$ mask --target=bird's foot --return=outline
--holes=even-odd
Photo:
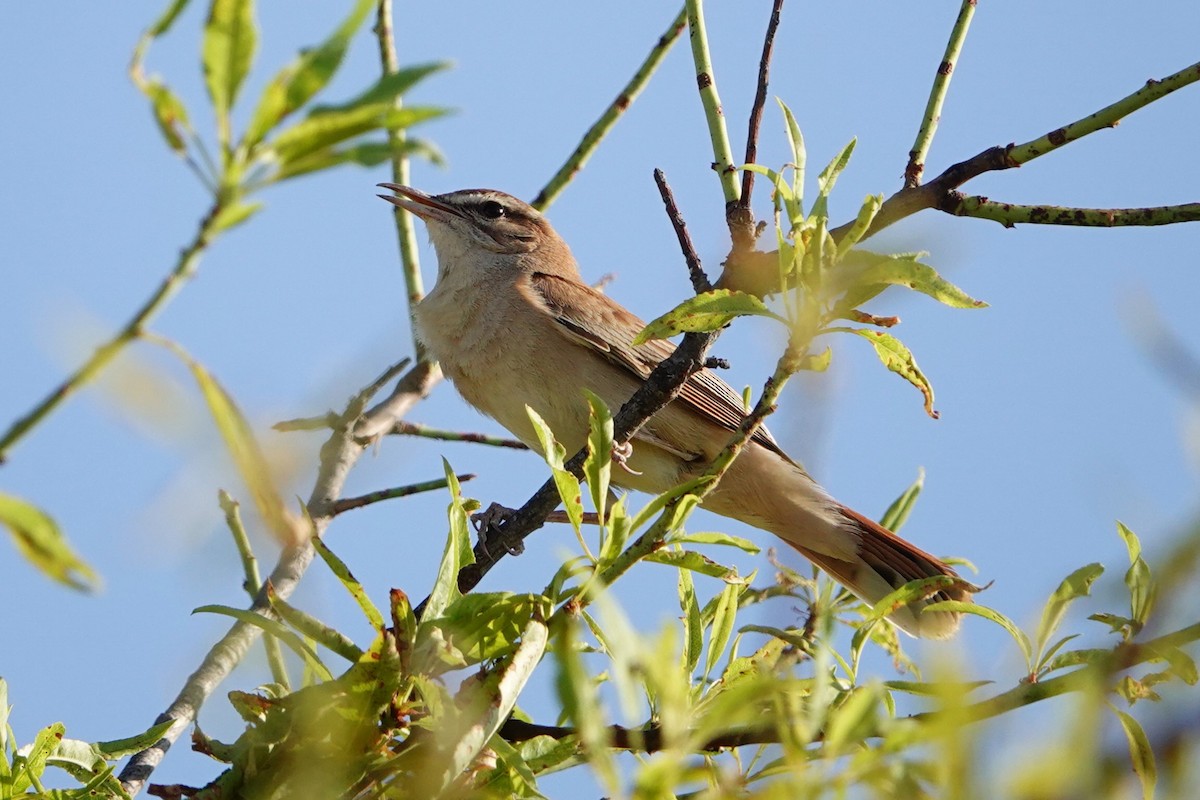
[[[637,476],[643,474],[628,466],[627,461],[633,454],[633,445],[629,442],[618,444],[614,442],[612,454],[612,461],[627,473]]]
[[[484,553],[490,557],[489,547],[500,544],[507,553],[514,556],[522,554],[524,550],[524,544],[519,540],[512,542],[506,542],[501,526],[516,514],[515,510],[508,508],[497,503],[492,503],[484,511],[471,515],[471,520],[479,535],[479,543]]]

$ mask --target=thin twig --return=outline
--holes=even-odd
[[[933,180],[922,185],[902,188],[885,201],[864,236],[864,240],[894,223],[923,209],[952,207],[956,201],[952,193],[970,180],[986,172],[1002,170],[1020,166],[1063,145],[1101,129],[1114,126],[1121,118],[1183,87],[1200,79],[1200,62],[1159,80],[1151,80],[1139,90],[1092,114],[1025,144],[992,147],[948,168]],[[835,239],[839,239],[853,226],[852,221],[831,231]]]
[[[301,418],[296,418],[275,423],[272,427],[275,431],[286,432],[321,430],[329,429],[335,426],[340,416],[331,410],[320,416]]]
[[[393,211],[405,285],[415,354],[418,361],[425,361],[430,359],[423,343],[416,334],[414,311],[417,304],[424,296],[423,284],[420,270],[417,239],[412,215],[394,207]],[[373,30],[377,38],[383,76],[395,75],[399,70],[399,64],[392,27],[392,0],[379,0],[376,24]],[[410,163],[405,146],[408,135],[403,128],[388,128],[387,135],[392,154],[391,158],[393,182],[402,185],[410,184]],[[403,101],[398,94],[393,101],[395,108],[401,108]]]
[[[685,222],[679,210],[669,186],[661,169],[654,169],[653,176],[665,206],[668,217],[671,222],[684,256],[692,286],[697,295],[712,291],[712,285],[703,269],[690,238]]]
[[[339,514],[351,510],[363,507],[377,502],[409,496],[415,494],[442,489],[448,486],[448,479],[442,478],[373,492],[355,497],[339,499],[333,505],[333,514]],[[464,482],[473,480],[477,475],[469,473],[456,475],[457,481]]]
[[[980,196],[965,196],[957,192],[950,192],[937,208],[951,214],[995,221],[1010,228],[1018,224],[1040,224],[1087,227],[1154,226],[1187,222],[1200,221],[1200,202],[1156,207],[1102,209],[1004,203]]]
[[[242,563],[245,577],[243,587],[252,602],[262,587],[262,583],[256,559],[240,516],[240,506],[226,490],[220,490],[218,496],[220,506],[225,516],[226,523],[232,535]],[[269,636],[263,638],[268,664],[274,681],[290,689],[290,682],[279,641],[274,637]]]
[[[713,168],[717,172],[727,205],[738,201],[740,190],[724,116],[716,85],[706,31],[702,5],[702,0],[687,0],[686,5],[689,32],[698,87],[707,123],[714,156]]]
[[[400,421],[388,433],[392,434],[416,436],[438,440],[464,442],[482,444],[497,447],[525,450],[530,448],[519,440],[493,436],[481,433],[452,431],[433,428],[422,424]]]
[[[659,38],[635,73],[613,101],[585,133],[577,147],[541,190],[531,203],[534,208],[545,212],[570,181],[586,164],[603,139],[644,88],[686,25],[686,11],[682,8]]]
[[[1099,130],[1114,127],[1126,116],[1175,91],[1200,79],[1200,61],[1162,79],[1150,79],[1141,88],[1118,101],[1072,123],[1054,130],[1037,139],[1010,148],[1009,156],[1017,167],[1064,145]]]
[[[758,74],[756,93],[749,118],[744,163],[757,163],[757,144],[769,82],[769,71],[773,50],[774,38],[780,22],[783,0],[774,0],[772,9],[764,39]],[[748,249],[754,245],[753,217],[748,213],[756,173],[746,169],[742,175],[741,196],[737,205],[743,212],[745,219],[743,224],[748,225],[748,241],[739,244],[737,236],[746,234],[735,234],[734,249],[742,246]]]
[[[953,71],[958,63],[963,44],[978,0],[962,0],[962,4],[948,40],[945,52],[937,70],[922,119],[904,174],[904,185],[909,188],[919,185],[928,152],[937,129]]]

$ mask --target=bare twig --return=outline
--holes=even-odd
[[[986,172],[1009,169],[1020,166],[1063,145],[1101,129],[1114,126],[1123,117],[1159,99],[1200,79],[1200,62],[1159,80],[1152,80],[1140,89],[1103,109],[1024,144],[992,147],[950,167],[933,180],[923,185],[903,187],[885,201],[863,239],[873,235],[901,219],[927,208],[950,210],[960,207],[956,190],[970,180]],[[838,240],[852,227],[853,223],[848,223],[830,232]],[[1181,213],[1188,213],[1185,205]]]
[[[475,443],[498,447],[525,450],[529,447],[519,440],[492,436],[480,433],[451,431],[433,428],[421,424],[399,421],[388,433],[393,434],[415,436],[439,440]]]
[[[333,428],[337,423],[340,415],[330,410],[325,415],[280,421],[272,426],[274,430],[283,432],[322,430]]]
[[[412,215],[395,208],[394,216],[408,303],[414,350],[418,361],[427,361],[429,357],[423,344],[416,335],[414,311],[416,305],[424,295],[423,284],[420,270],[417,239]],[[379,0],[376,23],[373,30],[377,38],[383,75],[387,76],[399,72],[399,63],[392,28],[392,0]],[[410,184],[410,164],[405,148],[407,134],[403,128],[389,128],[387,134],[392,153],[391,163],[394,183],[405,185]],[[398,108],[404,103],[398,94],[392,102]]]
[[[333,514],[339,514],[351,510],[363,507],[377,502],[409,496],[414,494],[446,488],[449,484],[446,478],[437,479],[373,492],[356,497],[339,499],[333,505]],[[474,479],[477,475],[469,473],[455,475],[458,482],[466,482]]]
[[[218,497],[220,506],[225,515],[226,524],[232,535],[243,565],[245,579],[243,585],[252,602],[262,586],[256,559],[240,516],[239,504],[224,490],[220,490]],[[264,637],[263,642],[269,667],[274,681],[290,689],[290,683],[279,641],[273,637]]]
[[[703,269],[690,238],[684,221],[661,169],[655,169],[653,175],[681,248],[694,290],[698,295],[712,290],[712,285]]]
[[[541,212],[549,207],[574,176],[583,168],[603,139],[644,88],[686,25],[686,10],[680,10],[666,30],[659,38],[633,76],[608,107],[585,133],[578,146],[532,201],[531,205]]]
[[[919,185],[928,152],[937,129],[953,71],[957,65],[965,38],[978,0],[962,0],[962,5],[951,32],[943,58],[938,67],[918,132],[904,174],[904,185],[909,188]]]
[[[717,172],[727,205],[739,200],[740,186],[736,178],[736,168],[733,162],[732,151],[721,104],[716,85],[706,31],[702,5],[702,0],[686,0],[687,17],[697,83],[708,127],[714,157],[713,168]]]
[[[1102,209],[1004,203],[980,196],[965,196],[957,192],[950,192],[937,208],[951,214],[991,220],[1010,228],[1018,224],[1040,224],[1089,227],[1153,226],[1195,221],[1200,221],[1200,202],[1158,207]]]
[[[1010,148],[1009,155],[1015,165],[1021,165],[1050,152],[1068,143],[1105,128],[1115,127],[1123,118],[1171,93],[1200,79],[1200,61],[1162,79],[1149,79],[1141,88],[1121,99],[1083,118],[1052,131],[1037,139]]]
[[[773,51],[774,38],[780,22],[783,0],[774,0],[764,40],[759,67],[756,93],[749,118],[744,163],[757,163],[757,143],[769,82],[769,69]],[[752,249],[754,238],[754,222],[749,210],[755,177],[755,172],[747,170],[742,173],[741,197],[736,205],[741,210],[738,233],[730,229],[734,236],[734,248]],[[739,235],[746,241],[738,241]]]

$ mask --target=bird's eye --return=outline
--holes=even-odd
[[[498,201],[490,200],[480,204],[480,211],[485,218],[492,219],[499,219],[505,215],[505,209]]]

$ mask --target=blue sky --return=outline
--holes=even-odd
[[[1199,288],[1200,226],[1105,230],[1002,226],[925,211],[870,241],[873,250],[929,250],[929,262],[990,308],[960,312],[893,289],[869,307],[905,319],[897,330],[935,386],[940,421],[927,418],[916,391],[882,368],[862,341],[835,341],[832,370],[793,382],[770,425],[778,438],[837,498],[874,517],[925,468],[927,488],[904,532],[928,551],[969,557],[994,586],[979,599],[1030,626],[1060,578],[1090,560],[1107,564],[1095,609],[1112,609],[1126,561],[1115,520],[1139,532],[1153,558],[1196,515],[1196,407],[1148,356],[1136,333],[1155,318],[1186,338]],[[184,371],[147,345],[128,360],[165,372],[177,391],[138,389],[127,375],[75,397],[17,448],[0,471],[0,488],[47,508],[106,582],[99,595],[81,596],[44,580],[7,548],[0,590],[7,625],[0,672],[9,682],[19,740],[60,718],[75,738],[112,740],[148,726],[227,624],[189,611],[206,603],[242,604],[240,571],[215,502],[218,486],[246,496],[220,450]],[[13,5],[0,33],[2,126],[0,130],[1,426],[27,410],[107,332],[123,322],[165,275],[207,204],[202,188],[161,142],[144,100],[125,76],[130,49],[158,4],[77,4],[68,16],[49,4]],[[391,218],[373,187],[387,172],[349,168],[267,191],[265,212],[215,244],[194,280],[152,328],[182,343],[223,381],[273,448],[287,447],[297,495],[309,492],[319,435],[269,433],[271,422],[333,408],[411,348]],[[456,109],[419,130],[447,154],[447,168],[415,164],[413,183],[432,192],[485,185],[531,199],[630,75],[678,8],[658,2],[484,4],[399,4],[395,30],[403,63],[450,59],[454,67],[423,82],[408,99]],[[1193,62],[1200,9],[1182,0],[1157,4],[1152,14],[1123,3],[981,3],[950,93],[927,175],[992,145],[1028,141]],[[859,144],[831,205],[834,219],[850,219],[865,194],[895,192],[958,3],[797,3],[785,8],[770,88],[797,113],[812,164],[823,164],[854,136]],[[650,172],[664,169],[710,274],[729,246],[686,39],[549,214],[590,278],[616,273],[608,293],[647,319],[691,293]],[[1009,201],[1104,207],[1194,202],[1200,171],[1194,144],[1200,98],[1194,85],[1052,156],[971,182],[967,191]],[[421,597],[432,579],[443,540],[445,495],[433,493],[354,512],[333,524],[329,540],[381,604],[392,585]],[[440,476],[443,454],[458,471],[479,473],[467,494],[517,506],[545,479],[534,455],[453,444],[391,440],[357,465],[348,494]],[[769,3],[709,4],[717,86],[740,151]],[[245,94],[251,98],[298,47],[320,40],[344,13],[340,3],[262,6],[263,45]],[[148,64],[181,94],[201,132],[211,130],[198,60],[202,8],[197,3],[151,51]],[[715,352],[731,361],[730,382],[760,387],[781,345],[770,324],[744,321],[723,336]],[[526,554],[491,573],[486,589],[528,591],[542,587],[573,538],[561,525],[538,533]],[[1013,645],[985,622],[968,620],[958,644],[917,648],[931,654],[959,647],[977,675],[1011,684],[1020,669]],[[631,576],[620,597],[649,629],[673,618],[674,575],[648,564]],[[370,635],[334,580],[314,569],[297,602],[362,639]],[[500,432],[443,386],[410,419],[439,427]],[[349,98],[378,75],[373,40],[361,35],[325,99]],[[177,748],[154,779],[198,783],[215,765]],[[758,159],[776,167],[788,158],[775,105],[768,105]],[[207,732],[232,738],[238,725],[220,695],[200,715]],[[265,677],[257,654],[223,689],[251,688]],[[769,545],[768,536],[698,516],[695,529],[728,528]],[[426,281],[433,281],[433,258],[421,232]],[[273,545],[259,536],[260,559],[273,562]],[[770,205],[760,183],[755,209],[766,216]],[[747,556],[742,571],[770,566]]]

